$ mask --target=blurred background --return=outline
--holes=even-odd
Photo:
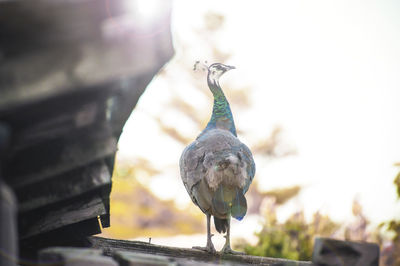
[[[111,227],[103,230],[102,236],[123,239],[137,239],[165,245],[187,247],[206,244],[205,216],[191,201],[181,181],[178,164],[180,155],[186,145],[193,141],[207,123],[212,111],[212,96],[207,86],[205,71],[193,71],[194,61],[219,62],[235,66],[235,70],[223,76],[221,85],[230,102],[240,139],[250,147],[255,157],[257,168],[256,177],[248,193],[249,211],[243,220],[232,224],[233,246],[255,255],[273,256],[309,261],[312,250],[313,237],[319,235],[351,240],[371,241],[381,244],[382,265],[399,265],[400,243],[400,205],[397,200],[400,194],[400,179],[397,175],[400,168],[400,48],[400,3],[396,1],[193,1],[174,0],[172,4],[172,32],[174,40],[175,56],[150,83],[124,128],[119,142],[111,196]],[[162,5],[162,0],[138,0],[143,23],[157,16]],[[218,248],[222,248],[224,237],[217,235],[212,239]]]

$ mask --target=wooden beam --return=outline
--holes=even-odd
[[[190,265],[194,265],[197,263],[208,263],[211,265],[218,265],[222,264],[239,265],[253,264],[260,265],[291,266],[309,266],[313,265],[311,262],[297,261],[275,258],[271,258],[245,255],[225,255],[218,253],[214,255],[198,250],[187,248],[181,248],[157,245],[146,243],[147,242],[110,239],[98,237],[89,237],[88,239],[91,244],[90,247],[100,249],[102,249],[106,255],[112,256],[115,254],[120,254],[117,256],[125,255],[125,257],[129,257],[129,253],[116,253],[119,252],[137,252],[150,255],[163,256],[168,257],[182,265],[188,265],[187,261],[192,261]]]

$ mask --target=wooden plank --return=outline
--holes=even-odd
[[[18,257],[18,248],[17,225],[16,221],[17,219],[17,204],[16,199],[12,191],[2,180],[0,174],[0,265],[7,265],[12,266],[17,265]]]
[[[55,246],[83,247],[87,245],[87,240],[85,240],[88,235],[92,235],[101,233],[101,229],[97,217],[95,217],[76,223],[64,226],[60,228],[37,235],[28,238],[20,239],[20,257],[25,259],[29,259],[30,263],[36,261],[38,254],[39,249]]]
[[[172,261],[167,257],[158,255],[135,252],[118,251],[113,254],[113,258],[118,262],[120,266],[128,266],[141,265],[164,266],[178,266],[177,262]]]
[[[39,253],[39,259],[40,265],[48,265],[83,266],[81,265],[90,266],[118,266],[118,263],[110,257],[103,256],[101,250],[94,249],[66,247],[51,247],[41,250]]]
[[[97,218],[98,216],[107,213],[102,198],[95,194],[94,195],[79,200],[75,199],[71,204],[63,205],[50,206],[46,209],[42,211],[33,211],[35,212],[25,213],[19,216],[20,239],[23,239],[54,230],[59,228],[93,218]]]
[[[10,184],[16,188],[46,179],[90,162],[104,157],[108,157],[116,152],[116,140],[121,132],[123,124],[129,116],[146,84],[152,78],[149,74],[139,80],[129,81],[123,86],[119,82],[106,84],[106,91],[102,90],[91,91],[80,94],[65,95],[59,99],[53,99],[20,109],[13,113],[9,114],[5,117],[15,131],[12,148],[8,154],[7,177]],[[64,154],[75,149],[76,154],[69,159],[64,159]],[[129,85],[142,86],[136,89],[125,89]],[[115,139],[111,138],[107,140],[101,139],[113,135]],[[80,146],[86,146],[82,152]]]
[[[15,191],[19,201],[19,212],[25,212],[45,206],[73,198],[92,191],[107,185],[111,187],[111,174],[104,160],[100,160],[85,166],[54,177],[50,179],[35,183],[31,185],[20,188]]]
[[[109,88],[115,84],[115,80],[95,88],[82,88],[82,91],[78,93],[71,93],[36,102],[32,104],[28,104],[15,110],[11,109],[0,113],[0,119],[5,120],[14,131],[12,151],[13,153],[26,147],[32,145],[49,138],[53,139],[58,137],[67,135],[73,131],[82,129],[99,124],[104,124],[108,122],[106,118],[107,104],[108,99],[112,97],[114,92]]]
[[[42,144],[31,148],[23,153],[19,153],[9,164],[7,173],[9,177],[9,184],[16,189],[20,187],[24,186],[45,180],[59,174],[64,173],[73,169],[84,166],[90,163],[111,155],[115,153],[117,149],[117,141],[114,137],[104,138],[98,138],[90,136],[82,136],[81,142],[77,142],[69,140],[63,142],[56,140],[46,142],[46,145]]]
[[[224,263],[229,262],[241,264],[273,265],[280,266],[307,266],[314,265],[310,262],[298,261],[274,258],[261,257],[246,255],[222,255],[218,253],[214,255],[199,250],[184,248],[180,248],[150,244],[145,242],[110,239],[98,237],[88,237],[92,248],[104,249],[105,254],[112,256],[115,253],[121,251],[128,251],[141,252],[147,254],[152,254],[165,256],[176,259],[191,259],[200,262],[211,262],[215,264]]]

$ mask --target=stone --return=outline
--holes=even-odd
[[[312,262],[317,265],[336,266],[378,266],[379,262],[379,245],[372,243],[362,242],[344,241],[326,238],[316,238],[315,241],[312,259]]]

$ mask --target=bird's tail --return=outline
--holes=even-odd
[[[214,222],[216,230],[220,233],[226,233],[228,226],[228,220],[226,219],[220,219],[214,216]]]
[[[223,185],[220,185],[214,194],[212,200],[212,205],[214,216],[225,217],[228,215],[240,220],[244,217],[247,211],[247,202],[245,198],[241,189],[232,187],[228,187]],[[228,222],[224,219],[215,218],[214,221],[218,232],[218,226],[224,233],[224,222],[220,222],[224,220]]]

